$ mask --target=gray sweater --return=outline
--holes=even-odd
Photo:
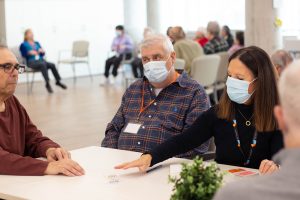
[[[254,177],[245,181],[240,181],[229,184],[224,187],[218,191],[213,200],[279,200],[300,200],[300,148],[296,148],[294,149],[284,149],[274,156],[273,160],[281,165],[281,170],[271,175],[266,175],[258,177]]]

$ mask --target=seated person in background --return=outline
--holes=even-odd
[[[173,27],[171,26],[167,28],[166,34],[170,39],[173,45],[173,41],[174,42],[170,36],[170,32]]]
[[[142,78],[144,76],[142,60],[141,59],[141,55],[139,51],[138,52],[137,57],[135,57],[131,64],[132,65],[132,69],[134,77],[137,78]],[[149,27],[147,27],[144,29],[143,36],[144,39],[149,35],[153,34],[155,32]]]
[[[204,48],[205,44],[209,41],[208,40],[205,36],[206,35],[206,31],[205,28],[201,27],[196,31],[196,34],[194,40],[200,44],[202,48],[203,46]]]
[[[284,50],[278,50],[274,52],[271,57],[272,62],[276,68],[277,71],[279,76],[280,76],[282,72],[293,60],[292,56],[286,51]]]
[[[242,48],[244,48],[244,32],[242,31],[237,31],[236,33],[235,40],[233,45],[228,51],[229,56],[230,56],[238,50]]]
[[[221,37],[226,40],[229,48],[231,48],[234,42],[234,41],[230,28],[226,25],[222,27],[221,33]]]
[[[168,37],[160,34],[153,34],[143,40],[140,47],[145,76],[143,79],[138,80],[127,89],[122,99],[121,105],[112,121],[108,125],[105,133],[105,137],[102,143],[102,147],[106,147],[133,151],[142,152],[150,151],[159,144],[170,138],[181,133],[189,128],[196,118],[209,108],[209,101],[204,89],[195,81],[189,78],[186,73],[179,75],[174,68],[174,64],[176,57],[172,44]],[[208,149],[209,142],[206,142],[196,147],[189,152],[180,156],[188,158],[205,153]]]
[[[17,85],[18,77],[18,72],[22,73],[25,69],[25,66],[18,65],[16,58],[6,47],[0,46],[0,161],[0,175],[47,175],[63,174],[69,176],[76,176],[84,174],[84,170],[75,162],[70,159],[70,153],[63,149],[57,144],[48,138],[43,136],[40,130],[33,124],[24,108],[13,94]],[[39,157],[44,157],[48,159],[46,161],[35,159]]]
[[[212,21],[208,23],[207,28],[207,39],[209,40],[203,48],[205,54],[214,54],[219,52],[228,51],[229,47],[227,41],[222,38],[219,36],[220,30],[219,24],[217,22],[213,21]]]
[[[280,164],[280,171],[269,176],[259,177],[254,177],[250,180],[241,181],[228,184],[215,195],[214,200],[237,200],[241,199],[246,200],[256,200],[260,199],[265,200],[300,200],[300,175],[299,171],[300,159],[300,109],[299,105],[300,99],[300,81],[299,77],[300,73],[300,61],[293,63],[285,70],[280,78],[279,85],[279,92],[281,105],[275,107],[274,112],[278,122],[279,126],[283,133],[284,143],[285,148],[275,155],[273,158],[276,163]]]
[[[123,26],[122,25],[118,25],[115,29],[116,33],[116,37],[114,38],[112,43],[111,50],[117,54],[107,59],[105,65],[105,71],[104,76],[105,74],[105,79],[100,85],[108,84],[109,82],[109,75],[111,66],[113,65],[112,74],[114,78],[116,77],[118,73],[118,69],[123,59],[128,60],[132,57],[132,54],[134,47],[132,40],[126,33],[125,35],[125,30]],[[114,83],[114,79],[111,79],[112,83]]]
[[[56,80],[56,85],[59,86],[64,89],[68,89],[67,88],[65,84],[61,83],[61,78],[54,64],[46,61],[44,58],[45,54],[45,52],[42,48],[39,42],[35,41],[34,42],[34,38],[33,33],[31,29],[27,29],[24,34],[24,42],[21,44],[20,49],[22,56],[26,59],[28,67],[32,68],[33,69],[41,71],[46,83],[46,88],[49,93],[53,93],[52,87],[51,87],[48,73],[48,69],[52,69],[51,70]]]
[[[216,162],[222,164],[232,165],[259,169],[261,174],[271,173],[279,169],[277,164],[270,160],[283,146],[282,136],[275,119],[273,115],[273,109],[279,102],[275,72],[274,68],[267,53],[258,47],[252,46],[238,51],[229,58],[228,75],[226,86],[219,104],[212,107],[201,115],[198,118],[191,127],[182,133],[171,138],[142,155],[139,159],[131,162],[116,166],[117,169],[127,169],[133,167],[137,167],[142,171],[146,170],[148,167],[172,157],[186,152],[200,145],[213,136],[216,148]]]
[[[201,46],[194,41],[192,40],[186,39],[186,37],[185,33],[182,28],[183,27],[178,26],[174,27],[170,30],[170,36],[171,38],[174,42],[174,49],[176,53],[176,58],[179,58],[185,60],[185,71],[190,75],[192,62],[196,57],[203,55],[203,50]]]

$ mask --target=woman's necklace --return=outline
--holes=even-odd
[[[253,118],[254,114],[253,112],[252,117],[251,115],[250,119],[247,119],[242,113],[239,109],[237,109],[238,111],[242,116],[245,120],[246,122],[245,121],[246,126],[250,126],[251,124],[251,119]]]

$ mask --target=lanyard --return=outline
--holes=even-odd
[[[149,107],[155,102],[155,99],[151,100],[149,104],[144,107],[144,102],[145,88],[145,82],[143,83],[142,94],[141,103],[140,110],[138,116],[137,121],[139,121],[140,115]]]
[[[149,107],[155,102],[155,99],[151,100],[149,104],[144,107],[144,103],[145,87],[145,80],[143,83],[142,92],[142,96],[140,109],[137,119],[137,121],[139,121],[140,115]],[[174,81],[173,82],[177,79],[180,75],[177,73],[176,72],[176,76]]]
[[[257,141],[257,131],[255,130],[252,141],[251,146],[248,157],[246,158],[245,154],[241,147],[241,144],[237,128],[237,123],[235,118],[233,121],[233,125],[235,134],[236,142],[237,142],[237,146],[241,152],[245,160],[244,165],[245,166],[249,164],[253,153],[253,149],[256,147]]]
[[[29,42],[28,42],[30,46],[31,46],[33,50],[37,51],[37,49],[38,51],[37,46],[35,42],[32,44]]]

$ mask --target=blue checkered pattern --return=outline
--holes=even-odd
[[[156,96],[154,92],[154,89],[147,79],[145,78],[138,80],[129,87],[123,96],[121,105],[113,119],[108,125],[105,133],[105,137],[102,142],[102,146],[112,148],[141,152],[147,152],[162,142],[175,135],[180,134],[191,126],[196,119],[200,115],[209,108],[209,101],[204,89],[195,81],[189,78],[186,73],[184,73],[178,77],[176,81],[165,88]],[[140,110],[142,98],[142,91],[143,85],[145,83],[144,106],[148,105],[153,99],[155,99],[154,103],[145,110],[141,115],[139,121],[142,125],[137,134],[123,133],[124,129],[129,122],[136,122]],[[189,158],[199,154],[205,153],[208,149],[209,142],[206,142],[199,147],[185,154],[178,156]]]

